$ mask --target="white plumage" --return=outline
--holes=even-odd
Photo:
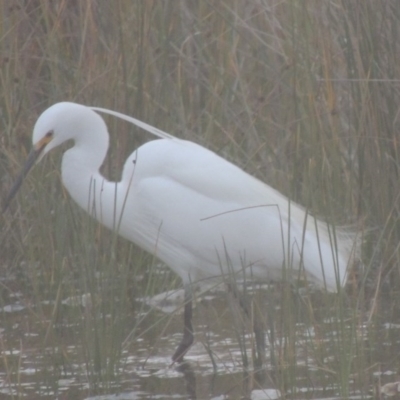
[[[181,140],[135,119],[105,109],[92,109],[82,105],[64,102],[53,105],[40,116],[34,128],[33,139],[35,158],[40,158],[50,150],[69,139],[74,140],[75,145],[64,153],[61,167],[63,184],[76,202],[103,224],[162,260],[181,277],[186,288],[190,283],[234,272],[242,279],[244,270],[248,278],[259,281],[282,278],[283,269],[290,277],[302,276],[333,292],[345,283],[349,264],[358,250],[355,235],[342,229],[332,227],[308,214],[302,207],[290,201],[277,191],[209,150],[192,142]],[[104,121],[95,110],[110,113],[136,124],[162,138],[142,145],[127,158],[120,183],[110,182],[98,172],[108,151],[109,137]]]

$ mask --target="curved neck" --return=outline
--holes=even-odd
[[[71,196],[79,205],[82,208],[92,216],[111,229],[115,229],[118,223],[115,216],[118,215],[119,203],[117,194],[118,184],[115,182],[111,182],[101,175],[99,170],[105,158],[108,148],[108,132],[97,131],[95,139],[92,135],[80,135],[79,140],[75,140],[75,145],[64,153],[62,160],[62,180],[65,187]]]

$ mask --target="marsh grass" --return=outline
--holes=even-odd
[[[399,274],[399,160],[398,137],[400,6],[396,0],[336,1],[221,1],[217,2],[171,1],[66,1],[18,0],[0,3],[0,185],[2,194],[6,193],[29,149],[32,126],[39,113],[51,104],[65,99],[109,108],[130,114],[175,135],[201,143],[257,176],[322,218],[339,225],[348,223],[364,234],[363,269],[351,289],[339,296],[319,294],[297,295],[290,288],[276,289],[260,301],[256,297],[253,306],[269,330],[273,363],[278,369],[276,385],[286,393],[296,393],[299,367],[298,348],[309,355],[317,369],[320,387],[333,384],[344,398],[354,391],[368,392],[373,384],[372,372],[379,370],[391,353],[382,350],[378,330],[384,307],[396,321]],[[140,321],[149,313],[135,298],[178,286],[172,277],[160,279],[151,267],[158,262],[99,226],[76,207],[62,188],[59,173],[60,151],[44,160],[28,177],[9,213],[1,217],[0,234],[1,273],[4,280],[0,290],[0,305],[6,305],[17,291],[39,329],[43,354],[49,358],[46,379],[57,386],[54,371],[79,375],[65,349],[68,344],[78,345],[91,392],[101,391],[121,374],[121,344],[130,332],[132,342],[141,334]],[[146,136],[124,123],[106,117],[112,138],[111,149],[102,171],[112,179],[118,179],[125,158]],[[63,299],[90,294],[91,304],[84,307],[66,308]],[[18,368],[12,368],[4,355],[2,369],[7,371],[9,381],[19,381]],[[68,323],[79,328],[65,333]],[[5,327],[13,321],[3,313]],[[312,335],[302,336],[304,326]],[[383,339],[395,343],[389,333]],[[309,373],[309,382],[315,382],[315,376]]]

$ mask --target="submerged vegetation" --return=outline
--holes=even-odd
[[[191,353],[208,357],[194,368],[201,377],[221,370],[233,379],[220,382],[219,392],[238,399],[251,388],[274,387],[286,398],[376,396],[383,384],[397,380],[384,372],[398,375],[399,305],[399,167],[400,3],[396,0],[316,0],[128,1],[13,0],[0,2],[0,193],[5,196],[31,145],[31,130],[38,115],[51,104],[65,100],[121,111],[178,136],[204,145],[274,187],[315,214],[337,225],[349,225],[363,235],[362,267],[352,274],[346,291],[339,296],[278,285],[259,291],[255,285],[243,291],[251,313],[243,314],[229,295],[219,292],[200,297],[195,313],[196,346]],[[154,368],[156,355],[163,357],[162,368],[166,368],[171,351],[179,341],[181,316],[162,313],[149,306],[147,299],[156,293],[181,287],[179,280],[149,255],[98,225],[76,206],[62,188],[59,171],[61,150],[51,154],[30,174],[8,214],[0,216],[0,290],[1,330],[0,396],[11,398],[54,396],[58,392],[75,399],[99,393],[115,393],[127,387],[127,375],[132,382]],[[102,173],[118,181],[126,156],[151,137],[122,121],[107,116],[112,145]],[[263,385],[252,376],[235,375],[255,358],[252,329],[255,317],[268,330]],[[27,359],[36,381],[27,388]],[[186,381],[194,381],[190,371],[180,370]],[[150,392],[144,383],[137,391]]]

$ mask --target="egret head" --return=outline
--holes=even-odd
[[[65,118],[66,113],[61,112],[63,103],[59,103],[50,107],[41,114],[36,122],[33,130],[32,141],[33,146],[30,154],[28,160],[32,157],[32,165],[36,162],[40,161],[46,153],[68,139],[64,137],[62,126],[66,123]]]
[[[33,147],[32,151],[37,154],[35,161],[40,161],[46,153],[65,142],[72,139],[76,141],[80,139],[82,131],[96,131],[103,128],[104,122],[100,116],[88,107],[79,104],[67,102],[61,102],[51,106],[40,115],[34,126],[32,138]]]
[[[79,139],[78,134],[84,130],[96,128],[96,124],[104,125],[102,118],[88,107],[74,103],[62,102],[53,105],[43,112],[38,119],[34,127],[32,139],[33,146],[22,171],[15,182],[8,195],[3,206],[3,212],[7,209],[10,202],[19,189],[25,177],[34,164],[40,161],[46,153],[63,143],[71,139],[75,140]]]

